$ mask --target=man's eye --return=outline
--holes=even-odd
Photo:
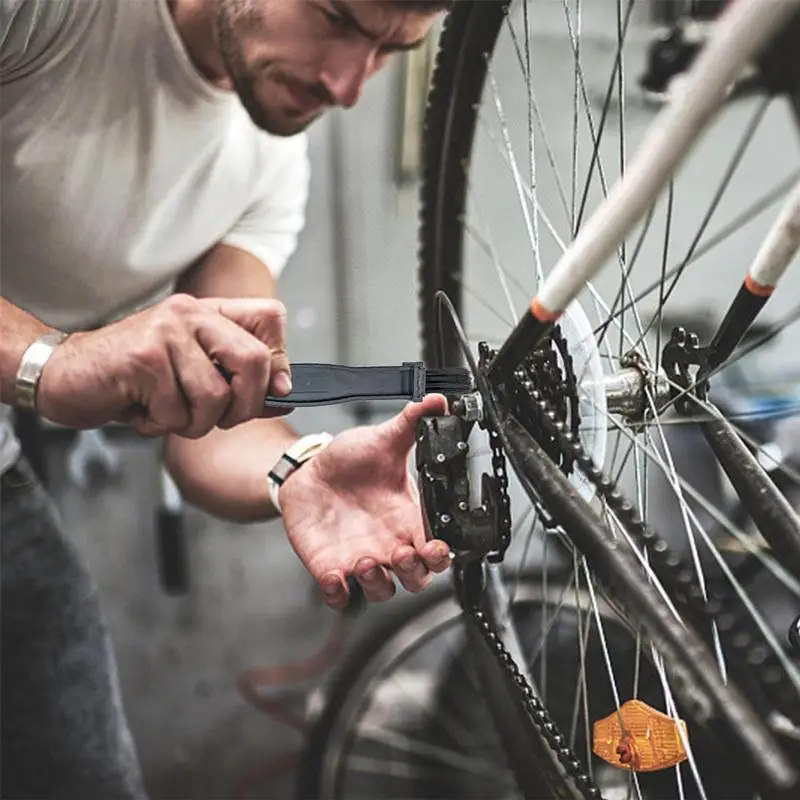
[[[346,27],[347,23],[345,18],[333,11],[323,7],[322,12],[325,17],[330,24],[335,27]]]

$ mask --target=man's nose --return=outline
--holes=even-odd
[[[374,50],[355,52],[351,49],[347,48],[329,58],[320,76],[320,81],[325,88],[336,105],[349,109],[355,105],[360,96],[366,81],[375,70],[375,55]]]

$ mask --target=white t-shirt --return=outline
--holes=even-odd
[[[211,87],[196,71],[175,28],[165,0],[0,0],[0,204],[0,293],[6,299],[62,330],[87,328],[130,310],[169,288],[177,276],[217,243],[231,244],[255,255],[277,276],[296,247],[308,193],[309,171],[306,136],[274,137],[257,130],[234,94]],[[0,405],[0,472],[17,457],[16,447],[3,420],[9,410]]]

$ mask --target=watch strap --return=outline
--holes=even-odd
[[[270,497],[273,505],[279,513],[282,513],[278,495],[279,490],[288,477],[307,461],[314,457],[332,441],[333,436],[325,432],[305,436],[298,440],[284,452],[268,474],[267,480]]]

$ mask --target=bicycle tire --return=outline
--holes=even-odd
[[[444,346],[441,353],[436,340],[437,324],[434,296],[439,289],[446,292],[457,312],[461,312],[461,285],[463,253],[463,228],[461,219],[466,207],[468,166],[474,139],[476,110],[482,94],[486,78],[485,59],[494,49],[510,0],[462,0],[445,20],[432,76],[425,121],[422,182],[420,198],[419,306],[423,357],[426,363],[435,366],[460,363],[463,359],[461,347],[451,330],[440,331]]]
[[[299,800],[318,800],[339,797],[337,780],[328,776],[329,762],[328,751],[339,736],[346,737],[350,731],[341,722],[346,710],[371,663],[404,628],[438,606],[449,603],[455,605],[455,598],[451,582],[442,579],[419,595],[396,598],[389,607],[381,610],[372,624],[368,623],[336,670],[325,691],[326,699],[321,713],[314,721],[296,771],[295,797]]]
[[[376,616],[374,623],[367,626],[337,670],[326,691],[327,702],[312,728],[297,771],[296,797],[305,800],[340,800],[345,797],[338,779],[330,771],[339,760],[341,752],[335,748],[352,732],[352,721],[348,718],[355,699],[368,696],[373,665],[399,641],[407,648],[411,637],[407,631],[415,625],[434,624],[436,609],[447,607],[452,619],[461,615],[451,584],[443,580],[422,594],[403,598]],[[485,650],[475,649],[470,644],[470,655],[477,653],[478,674],[487,677],[499,697],[504,696],[505,707],[514,713],[513,697],[496,662]],[[502,758],[515,743],[521,749],[517,757],[530,759],[531,755],[523,739],[517,738],[519,721],[502,716],[495,727]],[[545,594],[539,573],[531,571],[514,577],[518,587],[515,603],[517,608],[537,602],[536,598]],[[459,797],[462,790],[453,775],[444,774],[438,787],[426,786],[425,798]],[[563,585],[551,574],[547,587],[547,597],[560,597]],[[447,675],[440,680],[440,694],[459,690]],[[544,781],[540,781],[530,796],[538,800],[549,795]],[[419,636],[419,641],[437,633],[436,628],[432,628]],[[612,615],[613,611],[604,605],[605,613]],[[487,711],[479,697],[476,703]],[[513,773],[513,763],[507,766]]]
[[[508,0],[485,2],[467,0],[458,4],[449,17],[441,38],[433,75],[426,118],[426,129],[421,197],[419,289],[423,356],[427,363],[438,366],[451,365],[463,362],[461,346],[453,332],[439,329],[434,300],[435,294],[443,289],[459,313],[462,306],[463,217],[466,209],[469,168],[479,106],[491,56],[510,4]],[[678,668],[691,670],[692,666],[680,651],[672,651]],[[753,718],[743,697],[739,695],[733,702],[739,704],[741,711]],[[496,722],[503,715],[501,709],[495,709]],[[646,620],[652,626],[656,618]]]

